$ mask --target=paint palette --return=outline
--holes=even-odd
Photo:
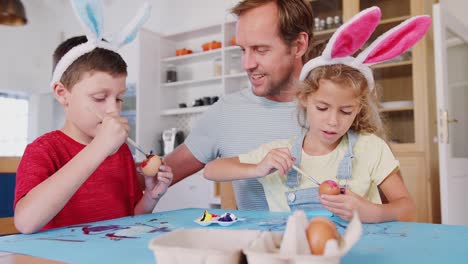
[[[221,226],[229,226],[239,221],[243,221],[246,219],[236,217],[234,214],[230,213],[225,213],[220,216],[214,214],[210,214],[206,211],[205,211],[202,217],[195,219],[194,222],[202,226],[208,226],[212,224],[217,224]]]

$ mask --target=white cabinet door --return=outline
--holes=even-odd
[[[203,176],[203,170],[193,175],[170,187],[166,193],[155,207],[154,212],[156,212],[187,208],[210,208],[214,204],[219,204],[219,200],[214,199],[214,182],[206,180]]]
[[[443,224],[455,224],[468,225],[468,212],[466,203],[468,199],[468,94],[468,29],[452,15],[448,12],[442,2],[433,6],[434,21],[434,42],[436,77],[436,86],[438,121],[438,134],[440,174],[441,215]]]

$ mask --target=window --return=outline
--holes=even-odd
[[[28,110],[29,104],[28,99],[26,96],[0,92],[0,118],[1,122],[0,131],[0,156],[21,156],[23,153],[27,144],[28,136]]]

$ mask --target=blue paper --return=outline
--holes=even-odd
[[[230,212],[247,220],[237,222],[230,226],[224,227],[217,225],[202,227],[193,221],[202,216],[205,209],[185,209],[123,218],[52,230],[30,235],[16,235],[0,237],[0,251],[6,251],[24,254],[72,263],[155,263],[153,252],[148,247],[150,240],[154,237],[176,229],[185,228],[246,229],[253,229],[275,231],[284,231],[289,213],[278,213],[259,211],[242,211],[209,209],[210,213],[220,214]],[[391,222],[378,224],[364,224],[362,238],[343,259],[341,263],[377,263],[381,264],[390,263],[465,263],[468,258],[468,226],[454,226],[430,224]],[[348,223],[336,217],[329,217],[337,226],[339,232],[343,234]],[[319,212],[307,212],[309,218],[317,217]]]

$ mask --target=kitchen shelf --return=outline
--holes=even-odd
[[[390,24],[395,23],[399,23],[411,17],[409,16],[398,16],[400,17],[395,17],[381,20],[379,24],[380,25]]]
[[[240,46],[234,45],[230,45],[232,46],[228,46],[224,48],[225,53],[226,52],[237,51],[241,51],[241,50]]]
[[[248,76],[247,73],[243,72],[239,73],[238,73],[226,75],[224,76],[226,79],[230,79],[245,78]]]
[[[198,51],[191,54],[178,56],[175,56],[162,59],[163,64],[164,63],[175,63],[173,64],[180,63],[192,63],[198,61],[210,60],[208,59],[213,58],[220,56],[220,55],[223,49],[226,52],[238,51],[242,51],[240,47],[235,45],[231,45],[224,48],[220,48],[212,50],[206,51]]]
[[[221,81],[222,76],[218,76],[209,78],[197,80],[191,80],[174,82],[166,83],[162,84],[163,87],[180,87],[197,86],[201,86],[201,85],[213,83]]]
[[[379,64],[371,66],[372,69],[380,69],[396,67],[403,66],[411,65],[412,64],[412,60],[404,60],[406,61],[391,62]]]
[[[414,107],[387,107],[380,109],[380,112],[390,112],[407,111],[413,111],[414,109]]]
[[[207,51],[201,51],[186,55],[177,56],[169,57],[161,60],[164,63],[180,64],[191,63],[209,60],[221,56],[221,48],[218,48],[220,49],[216,49]]]
[[[315,37],[321,36],[325,36],[330,35],[330,36],[335,32],[337,28],[331,28],[331,29],[316,31],[313,32]]]
[[[190,114],[201,113],[207,110],[210,106],[199,106],[195,107],[179,108],[163,110],[161,113],[162,116],[166,116],[181,115]]]

